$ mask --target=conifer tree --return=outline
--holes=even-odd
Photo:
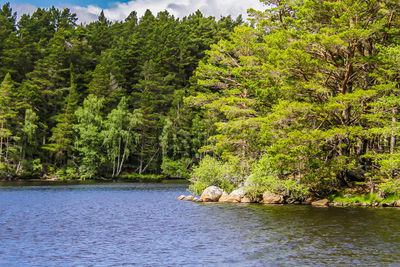
[[[44,147],[44,148],[55,153],[56,161],[58,163],[64,164],[64,165],[68,164],[68,159],[73,151],[75,132],[73,126],[76,121],[75,112],[78,106],[79,101],[80,97],[76,89],[76,85],[73,78],[73,74],[71,74],[71,85],[68,89],[68,94],[65,100],[62,110],[56,117],[56,126],[51,129],[52,135],[49,140],[51,142]]]

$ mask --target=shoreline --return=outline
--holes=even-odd
[[[312,203],[306,204],[308,203],[279,203],[275,204],[271,203],[255,202],[232,202],[222,201],[224,202],[216,201],[202,201],[198,198],[188,199],[184,199],[189,197],[193,197],[190,195],[188,196],[184,196],[185,198],[181,199],[178,196],[177,200],[190,201],[198,203],[215,204],[251,204],[271,206],[309,206],[322,208],[335,207],[343,208],[347,207],[351,207],[374,208],[396,208],[400,209],[400,203],[345,203],[333,202],[329,201],[327,205],[313,205]],[[315,201],[320,201],[319,199]]]
[[[161,183],[159,184],[166,183],[171,183],[171,184],[175,183],[179,184],[189,183],[189,181],[185,179],[175,179],[161,178],[154,179],[142,178],[126,179],[122,178],[114,179],[98,178],[96,179],[88,179],[84,180],[70,179],[61,180],[39,179],[20,179],[9,181],[11,180],[0,180],[0,187],[11,186],[46,186],[69,185],[82,185],[118,183]]]
[[[303,199],[287,199],[281,195],[267,191],[262,196],[254,197],[248,196],[246,188],[244,187],[235,190],[228,194],[220,188],[215,186],[210,186],[205,189],[199,198],[192,195],[187,196],[183,195],[179,196],[176,200],[183,200],[204,203],[240,203],[251,204],[274,205],[309,205],[315,207],[395,207],[400,208],[400,199],[390,199],[367,198],[370,194],[363,195],[358,197],[366,197],[363,199],[370,199],[364,201],[354,200],[355,197],[342,198],[343,201],[337,201],[334,195],[323,199],[318,199],[310,197],[305,200]]]

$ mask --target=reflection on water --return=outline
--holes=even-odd
[[[335,265],[363,265],[400,264],[400,238],[398,230],[400,223],[400,210],[393,208],[378,209],[370,208],[315,208],[307,206],[271,206],[236,204],[206,204],[174,200],[179,195],[185,193],[187,185],[145,184],[103,184],[97,185],[22,187],[0,187],[0,266],[74,266],[78,265],[113,266],[129,265],[148,266],[197,266],[202,265],[237,266],[330,264]]]

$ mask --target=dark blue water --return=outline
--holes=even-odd
[[[101,185],[21,187],[0,187],[0,266],[226,266],[301,265],[400,265],[400,210],[393,208],[380,209],[366,208],[314,208],[307,206],[274,206],[227,204],[205,204],[174,200],[185,192],[187,185],[147,184],[106,184]]]

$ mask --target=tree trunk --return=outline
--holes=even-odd
[[[8,152],[9,148],[8,150],[9,144],[9,136],[7,136],[6,141],[6,149],[5,162],[8,162]]]
[[[143,160],[144,162],[143,157],[144,153],[145,141],[144,132],[145,132],[143,128],[142,133],[141,144],[141,148],[139,160],[139,174],[142,174],[143,170]]]
[[[371,185],[370,193],[371,195],[374,194],[375,190],[375,184],[373,179],[371,175],[370,177],[370,187]]]
[[[390,154],[394,154],[395,147],[396,143],[395,129],[394,128],[396,127],[397,117],[396,119],[397,112],[396,108],[393,108],[392,113],[392,129],[391,133],[390,150]],[[394,178],[394,169],[392,169],[391,174],[392,178]]]
[[[391,133],[390,150],[390,154],[394,154],[394,152],[396,141],[395,131],[394,129],[396,125],[397,120],[396,116],[397,114],[397,110],[394,108],[392,111],[392,129]]]

